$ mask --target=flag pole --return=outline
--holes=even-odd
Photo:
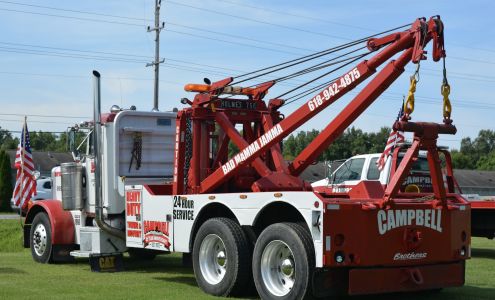
[[[24,193],[24,175],[25,177],[24,170],[24,154],[23,154],[25,146],[26,140],[26,134],[27,116],[24,116],[24,121],[21,139],[22,139],[21,144],[21,151],[20,155],[21,165],[21,183],[19,197],[21,198],[20,201],[19,205],[20,214],[19,212],[21,226],[23,226],[22,217],[22,208],[24,203],[22,201],[22,197]]]

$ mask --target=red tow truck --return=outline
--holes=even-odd
[[[350,295],[430,290],[464,285],[465,262],[470,256],[470,205],[464,198],[446,190],[440,167],[436,142],[439,134],[454,134],[456,129],[449,117],[440,124],[409,121],[411,110],[395,125],[398,129],[414,133],[414,140],[386,188],[374,181],[362,181],[345,195],[318,193],[298,176],[403,73],[405,65],[426,59],[426,45],[432,41],[434,62],[444,58],[443,22],[436,16],[429,19],[419,18],[402,31],[397,28],[281,64],[211,83],[186,85],[185,90],[195,93],[193,99],[181,99],[188,106],[176,112],[144,112],[115,108],[108,114],[100,114],[100,75],[95,70],[95,108],[93,121],[73,128],[73,132],[87,128],[87,151],[78,155],[75,163],[63,164],[53,177],[60,182],[62,192],[51,200],[37,202],[28,209],[24,229],[26,247],[31,247],[34,260],[44,263],[75,257],[104,257],[125,252],[141,255],[169,252],[190,253],[197,282],[202,290],[212,295],[227,296],[240,294],[253,282],[261,299],[303,299],[311,296]],[[367,79],[370,79],[357,95],[290,164],[283,159],[280,144],[288,135]],[[326,72],[300,87],[304,87],[342,68],[351,68],[341,75],[297,96],[264,99],[272,85],[287,79],[321,70]],[[433,193],[404,193],[399,190],[420,150],[427,151]],[[249,86],[239,84],[289,66],[315,59],[318,64],[280,78]],[[291,114],[283,115],[279,109],[299,96],[314,93],[319,91]],[[229,156],[229,143],[235,144],[240,152]],[[319,59],[347,49],[347,53],[324,60]]]

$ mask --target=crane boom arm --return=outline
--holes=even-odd
[[[368,48],[374,51],[385,47],[369,60],[365,60],[334,81],[317,95],[305,103],[294,112],[276,124],[253,142],[241,149],[240,154],[233,157],[203,180],[200,185],[200,193],[210,192],[231,178],[240,167],[251,163],[273,146],[281,141],[296,129],[375,73],[377,67],[392,58],[396,54],[406,50],[397,63],[392,61],[356,98],[343,113],[342,118],[333,121],[327,128],[324,136],[314,141],[298,156],[297,161],[290,166],[290,173],[299,174],[323,149],[370,105],[402,72],[404,67],[409,61],[418,62],[424,58],[424,46],[431,40],[435,26],[428,26],[432,22],[438,22],[437,19],[431,18],[428,24],[424,19],[418,19],[414,22],[409,30],[392,34],[380,39],[369,39]]]

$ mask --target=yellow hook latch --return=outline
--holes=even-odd
[[[443,96],[443,115],[444,119],[450,119],[452,108],[451,103],[449,98],[450,90],[450,86],[448,83],[444,83],[441,87],[441,93]]]
[[[411,83],[410,81],[410,86],[407,98],[404,104],[404,112],[406,116],[409,116],[414,110],[414,104],[415,98],[414,94],[416,90],[416,86],[417,82],[416,76],[412,76],[410,77]]]

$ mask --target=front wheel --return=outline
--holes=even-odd
[[[200,288],[207,293],[218,296],[228,296],[241,293],[241,291],[249,282],[251,275],[251,258],[248,240],[240,225],[228,218],[215,218],[207,221],[200,227],[194,241],[193,250],[193,266],[196,279]]]
[[[47,213],[38,213],[34,218],[31,226],[30,235],[30,246],[33,259],[38,262],[43,263],[48,263],[52,262],[52,254],[51,225]]]
[[[253,255],[253,275],[257,291],[262,299],[303,299],[311,297],[312,291],[311,284],[313,272],[315,265],[315,254],[311,237],[307,230],[299,224],[291,223],[277,223],[266,228],[259,237],[256,243]]]

